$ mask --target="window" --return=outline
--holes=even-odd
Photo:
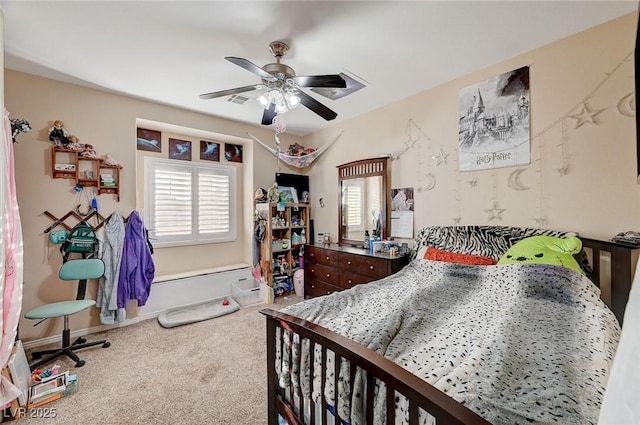
[[[185,164],[156,158],[145,157],[145,223],[156,246],[173,246],[232,241],[236,239],[236,168],[226,166],[194,162]]]
[[[347,218],[347,225],[350,230],[359,231],[364,229],[364,220],[363,216],[364,210],[363,206],[364,196],[364,185],[362,179],[344,180],[343,183],[343,204],[348,210],[342,215]]]

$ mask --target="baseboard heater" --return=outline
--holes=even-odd
[[[149,297],[145,305],[138,308],[138,319],[144,319],[156,317],[162,312],[166,310],[203,301],[231,295],[232,291],[232,283],[253,278],[249,264],[234,264],[226,266],[169,275],[156,276],[152,285]]]

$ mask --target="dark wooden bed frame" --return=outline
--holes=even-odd
[[[395,391],[409,399],[409,425],[418,424],[419,410],[423,410],[435,417],[437,425],[491,425],[486,420],[434,387],[393,362],[361,345],[311,322],[267,308],[260,311],[267,319],[268,425],[278,425],[278,414],[290,424],[305,424],[305,400],[298,398],[299,402],[294,403],[293,384],[286,390],[279,386],[276,371],[276,329],[280,328],[282,332],[291,332],[299,335],[301,340],[307,338],[310,342],[310,352],[314,352],[314,347],[319,344],[322,353],[321,390],[320,394],[324,394],[327,351],[334,352],[336,357],[333,388],[337,388],[338,367],[341,359],[349,361],[352,379],[357,367],[366,372],[366,392],[367,396],[366,423],[373,424],[373,397],[376,380],[386,383],[387,424],[395,423]],[[601,258],[608,252],[610,256],[611,296],[610,307],[621,324],[631,287],[633,275],[632,266],[635,248],[611,242],[581,237],[593,269],[592,281],[599,287],[601,280]],[[324,395],[320,406],[309,402],[310,418],[309,425],[316,425],[316,416],[321,416],[321,424],[327,424],[328,408]],[[334,424],[340,424],[341,418],[337,415]],[[311,362],[311,376],[313,376],[313,362]],[[290,356],[290,365],[294,361]],[[319,407],[321,412],[315,413]]]

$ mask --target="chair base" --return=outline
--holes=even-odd
[[[88,342],[84,338],[78,337],[73,343],[69,343],[70,339],[70,329],[63,329],[63,342],[61,347],[57,349],[52,349],[33,352],[31,353],[32,359],[36,360],[41,358],[44,354],[46,357],[29,366],[32,371],[40,366],[50,362],[60,356],[65,355],[76,362],[75,367],[84,367],[85,361],[80,359],[74,351],[98,345],[102,345],[102,348],[106,348],[110,346],[110,342],[103,340]]]

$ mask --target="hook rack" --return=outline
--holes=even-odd
[[[86,215],[82,215],[75,211],[76,210],[71,210],[59,218],[54,215],[48,211],[44,211],[44,215],[45,215],[55,222],[43,231],[46,235],[48,233],[57,226],[60,225],[69,231],[74,227],[65,223],[65,220],[72,218],[80,222],[86,222],[95,230],[97,230],[104,225],[107,220],[112,216],[110,215],[106,218],[99,213],[95,210]],[[98,223],[94,226],[88,223],[89,220],[95,216]]]

